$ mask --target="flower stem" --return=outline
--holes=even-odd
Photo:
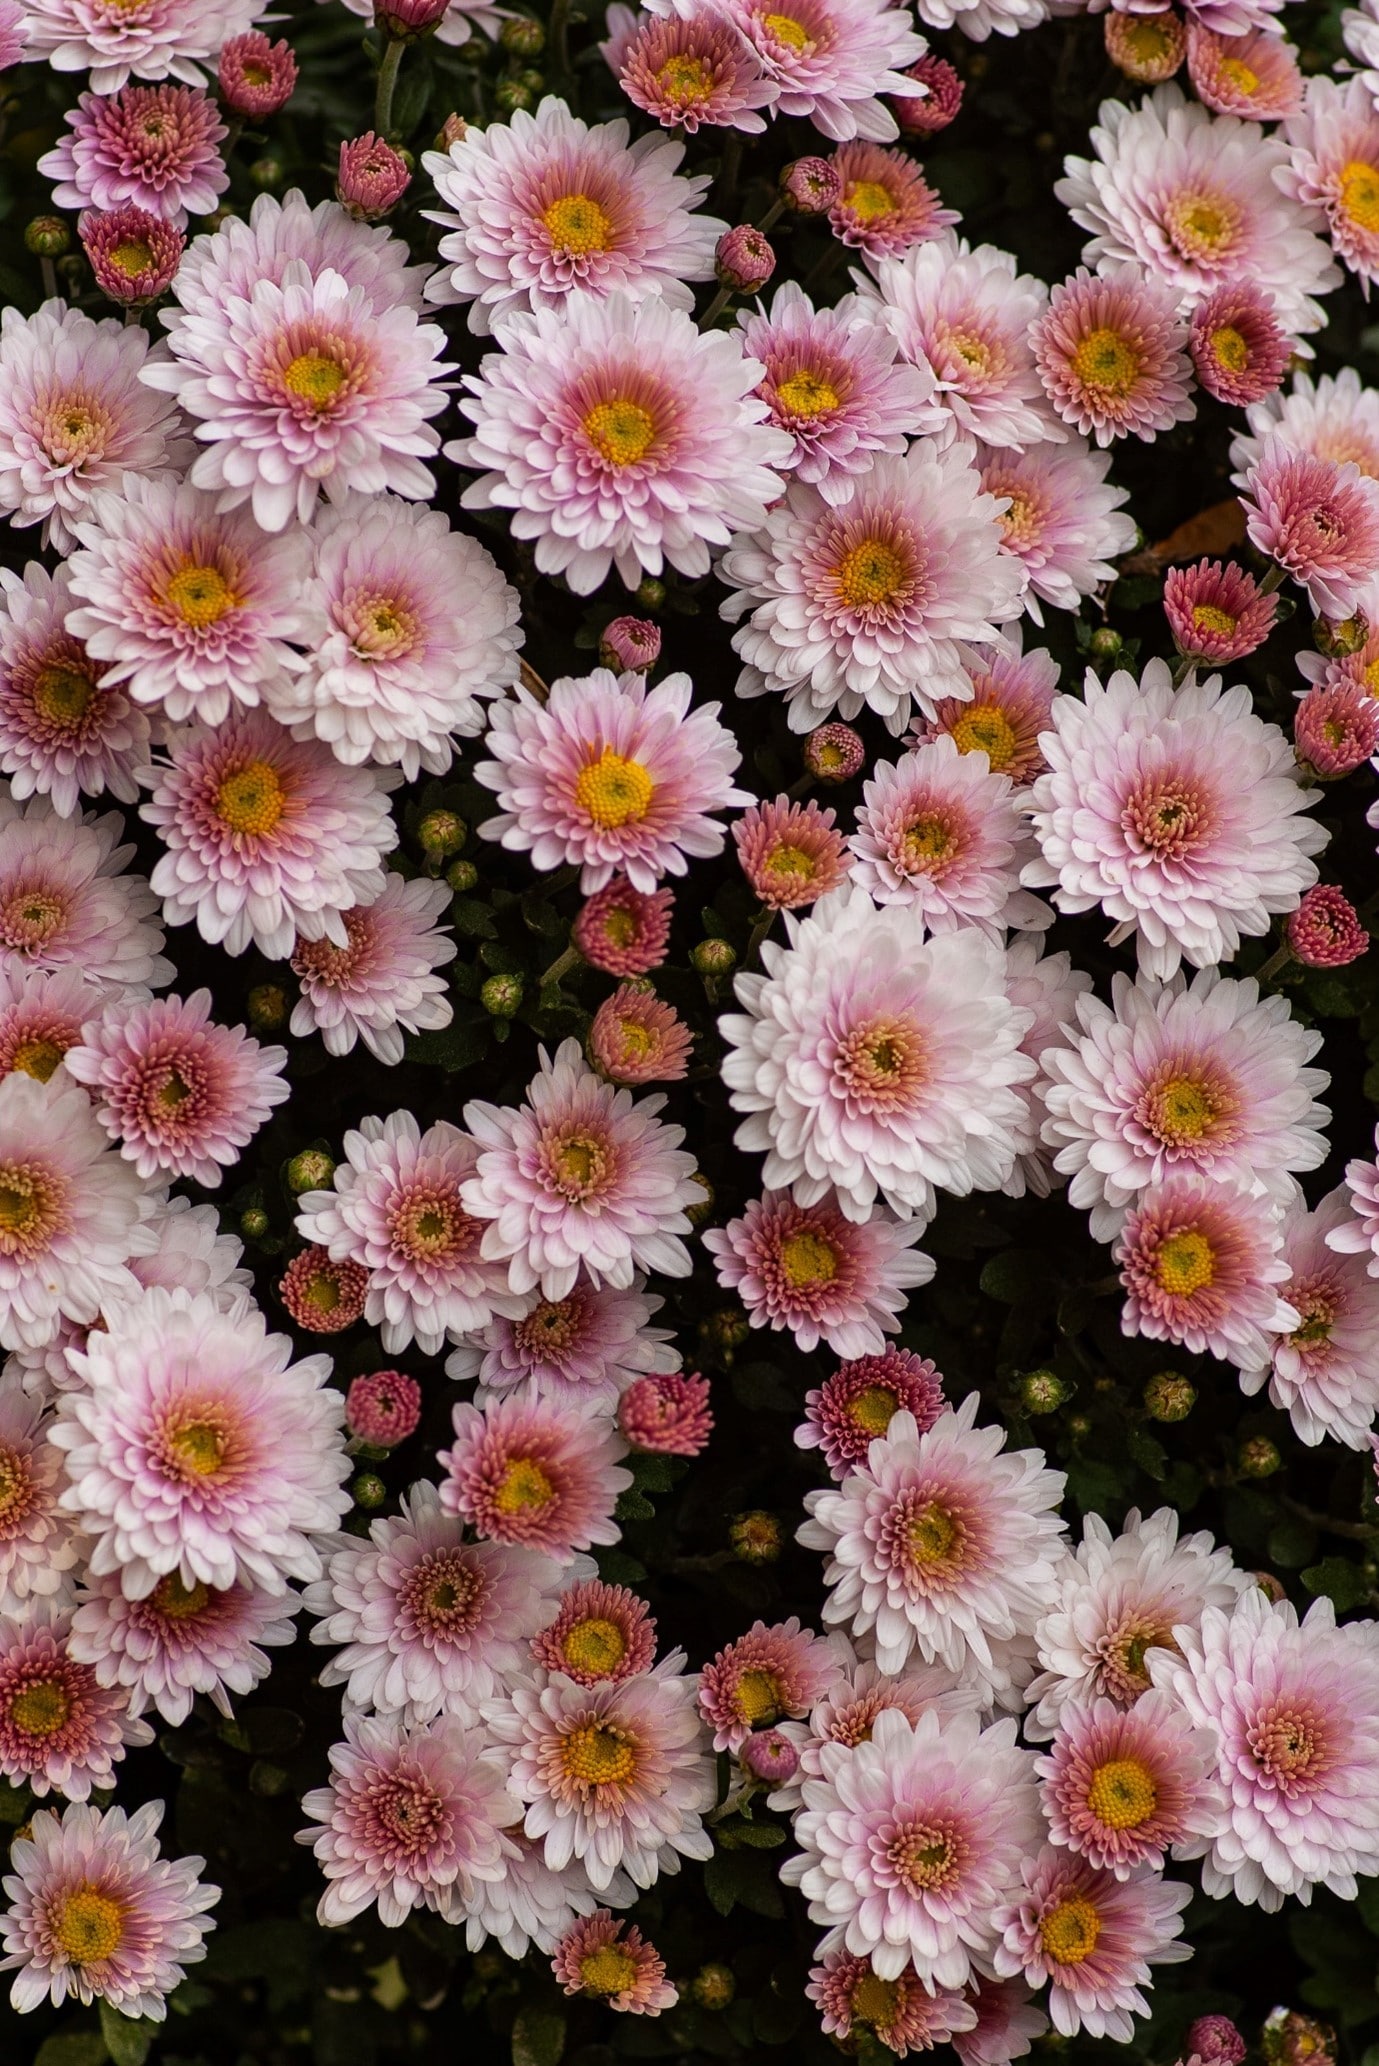
[[[568,80],[570,76],[569,40],[568,36],[570,0],[553,0],[548,31],[552,57],[551,71],[558,81]]]
[[[1281,586],[1285,578],[1285,571],[1281,565],[1275,563],[1261,581],[1259,585],[1259,594],[1264,595],[1271,593]]]
[[[559,983],[582,959],[578,949],[571,943],[541,976],[539,987],[542,991]]]
[[[733,290],[725,286],[719,289],[699,320],[699,327],[702,332],[711,328],[730,301]]]
[[[1256,973],[1255,980],[1261,987],[1281,972],[1294,958],[1291,947],[1285,940]]]
[[[743,964],[744,969],[749,968],[753,965],[777,915],[775,909],[768,906],[762,910],[754,926],[748,942]]]
[[[390,38],[385,46],[379,68],[375,100],[374,129],[377,136],[386,140],[391,130],[395,90],[404,47],[402,41]]]

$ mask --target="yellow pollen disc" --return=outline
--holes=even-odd
[[[576,779],[574,795],[576,805],[597,824],[607,829],[615,829],[644,819],[651,805],[656,785],[650,773],[641,763],[624,757],[605,746],[598,760],[586,764]]]
[[[245,83],[255,87],[262,88],[272,83],[272,74],[265,66],[251,62],[242,64],[241,74]]]
[[[713,75],[708,65],[703,60],[683,53],[668,60],[656,75],[657,83],[669,98],[682,105],[699,103],[709,98],[713,88]]]
[[[63,1059],[63,1050],[53,1041],[39,1038],[21,1043],[15,1052],[11,1065],[12,1069],[42,1082],[48,1082]]]
[[[331,1276],[323,1273],[310,1279],[305,1290],[305,1303],[318,1314],[327,1317],[339,1308],[341,1301],[339,1285]]]
[[[1159,1131],[1174,1142],[1199,1140],[1211,1128],[1218,1115],[1216,1103],[1206,1085],[1192,1078],[1176,1077],[1163,1084],[1157,1095]]]
[[[170,1113],[178,1111],[194,1093],[175,1068],[170,1068],[167,1080],[157,1092],[155,1101],[161,1109]]]
[[[1366,232],[1379,231],[1379,167],[1361,160],[1350,160],[1339,175],[1339,195],[1341,206],[1348,217]]]
[[[125,240],[113,247],[108,254],[110,262],[129,279],[137,278],[154,265],[154,254],[151,246],[143,240]]]
[[[284,370],[283,381],[288,391],[318,409],[324,409],[336,396],[345,382],[345,369],[334,359],[319,352],[306,352],[295,357]]]
[[[764,25],[777,41],[796,51],[804,51],[812,47],[813,40],[802,23],[787,15],[774,13],[763,16]]]
[[[224,1463],[224,1438],[221,1430],[209,1422],[191,1422],[177,1429],[169,1436],[169,1445],[182,1466],[196,1477],[204,1479],[216,1476]]]
[[[848,181],[843,190],[843,205],[855,219],[865,223],[879,220],[895,212],[894,198],[888,189],[878,181]]]
[[[1122,38],[1132,58],[1141,65],[1158,63],[1168,56],[1171,45],[1169,35],[1161,25],[1151,20],[1130,18],[1127,23],[1123,17]]]
[[[1039,1922],[1039,1936],[1046,1956],[1059,1966],[1082,1964],[1094,1951],[1102,1928],[1096,1907],[1088,1898],[1078,1896],[1061,1902]]]
[[[626,1643],[621,1631],[613,1621],[598,1617],[593,1617],[570,1627],[563,1640],[562,1649],[566,1660],[579,1671],[592,1676],[607,1676],[617,1669],[626,1653]]]
[[[926,872],[933,863],[941,861],[950,853],[953,842],[947,826],[939,816],[925,815],[913,820],[903,834],[901,845],[907,869],[917,872]]]
[[[11,1449],[0,1447],[0,1522],[7,1520],[23,1505],[32,1482],[28,1465],[25,1459]]]
[[[230,832],[247,837],[265,837],[275,830],[284,813],[286,799],[277,773],[266,761],[253,760],[220,782],[217,794],[217,813]]]
[[[1003,711],[993,704],[980,704],[967,707],[954,723],[949,734],[962,753],[981,750],[986,753],[993,772],[1002,772],[1013,759],[1017,742],[1014,727]]]
[[[789,1236],[782,1242],[780,1253],[782,1267],[788,1283],[796,1289],[832,1282],[837,1272],[837,1256],[830,1244],[819,1235],[806,1230]]]
[[[1159,1248],[1154,1261],[1155,1272],[1163,1289],[1174,1297],[1188,1297],[1212,1284],[1215,1273],[1215,1258],[1210,1242],[1197,1230],[1186,1230],[1168,1237]]]
[[[869,1970],[854,1986],[849,2007],[853,2021],[880,2030],[887,2028],[895,2019],[899,1989],[896,1982],[884,1980]]]
[[[605,1158],[598,1142],[589,1137],[573,1135],[560,1143],[553,1158],[558,1184],[572,1196],[585,1196],[597,1183],[605,1171]]]
[[[84,718],[95,696],[95,688],[89,676],[79,667],[57,663],[41,669],[34,680],[33,699],[38,712],[51,723],[74,727]]]
[[[950,1557],[958,1541],[960,1530],[956,1518],[936,1501],[931,1501],[908,1522],[906,1537],[912,1560],[920,1565],[934,1565],[946,1562]]]
[[[43,1201],[40,1188],[22,1171],[11,1168],[0,1175],[0,1233],[22,1237],[32,1232],[42,1216]]]
[[[1238,619],[1220,607],[1209,604],[1196,604],[1192,613],[1194,627],[1200,631],[1207,631],[1223,637],[1233,636],[1237,629]]]
[[[177,1622],[192,1619],[204,1611],[210,1597],[209,1588],[201,1581],[195,1581],[190,1588],[185,1586],[177,1573],[171,1573],[159,1580],[152,1596],[153,1606],[164,1618]]]
[[[1099,393],[1122,396],[1130,392],[1140,375],[1141,359],[1139,352],[1127,338],[1108,327],[1102,326],[1088,332],[1078,345],[1073,355],[1073,369],[1082,386]]]
[[[564,1739],[561,1752],[563,1765],[568,1776],[590,1786],[615,1785],[627,1780],[635,1772],[637,1761],[634,1747],[618,1731],[593,1723],[578,1725]]]
[[[771,1724],[778,1720],[782,1711],[779,1685],[774,1675],[764,1670],[747,1670],[739,1679],[733,1695],[733,1704],[740,1718],[754,1727]]]
[[[837,571],[837,586],[840,599],[848,608],[859,609],[882,606],[893,601],[906,585],[907,566],[901,554],[882,539],[864,539],[846,553]]]
[[[110,1959],[119,1948],[124,1932],[124,1909],[118,1901],[87,1883],[66,1896],[54,1919],[53,1934],[69,1962],[79,1965],[94,1965]]]
[[[70,1701],[64,1688],[58,1682],[46,1681],[29,1686],[19,1693],[11,1703],[9,1717],[12,1724],[24,1734],[35,1737],[48,1737],[60,1730],[67,1721],[70,1711]]]
[[[615,1996],[634,1988],[639,1974],[636,1962],[627,1951],[616,1945],[606,1945],[589,1954],[581,1960],[579,1968],[582,1992],[599,1999]]]
[[[1301,1349],[1309,1349],[1329,1340],[1337,1316],[1330,1301],[1316,1291],[1306,1296],[1290,1285],[1290,1302],[1301,1311],[1303,1316],[1300,1324],[1288,1338],[1291,1345]]]
[[[1247,341],[1239,330],[1230,325],[1224,325],[1211,332],[1210,343],[1213,355],[1220,366],[1230,373],[1239,374],[1247,368],[1250,356]]]
[[[873,1386],[867,1388],[849,1403],[846,1410],[850,1419],[870,1436],[884,1436],[898,1408],[898,1396],[885,1387]]]
[[[622,1055],[627,1059],[642,1059],[658,1050],[660,1044],[648,1027],[639,1021],[629,1017],[620,1017],[617,1022],[617,1031]]]
[[[507,1463],[494,1498],[494,1503],[500,1513],[509,1515],[538,1510],[548,1506],[555,1498],[555,1488],[550,1479],[534,1459],[518,1457]]]
[[[596,201],[581,192],[555,200],[543,211],[541,219],[550,237],[553,252],[560,257],[578,257],[607,250],[612,247],[614,224]]]
[[[656,440],[656,423],[650,411],[628,397],[597,403],[583,419],[583,429],[591,443],[608,464],[619,467],[635,464],[646,456]]]
[[[771,877],[802,883],[812,880],[817,872],[815,861],[803,850],[779,839],[766,855],[762,864],[764,872]]]
[[[799,369],[776,387],[777,402],[782,412],[791,417],[809,419],[832,413],[841,406],[841,398],[833,385],[821,376],[807,369]]]
[[[1233,239],[1237,225],[1237,212],[1230,206],[1202,195],[1181,198],[1169,211],[1169,228],[1172,239],[1181,252],[1186,246],[1186,255],[1214,254],[1225,248]]]
[[[1087,1792],[1087,1806],[1103,1826],[1117,1830],[1139,1828],[1153,1813],[1157,1805],[1157,1791],[1152,1775],[1140,1761],[1132,1757],[1103,1763],[1094,1772]]]
[[[629,947],[637,936],[637,922],[632,913],[625,909],[614,908],[607,913],[602,922],[604,937],[611,946],[621,949]]]
[[[1218,61],[1218,70],[1222,77],[1244,95],[1252,95],[1259,89],[1260,77],[1239,58],[1226,57]]]
[[[164,592],[164,601],[190,628],[201,629],[217,623],[238,605],[240,599],[215,566],[186,563],[169,579]]]

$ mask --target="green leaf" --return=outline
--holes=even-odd
[[[144,2066],[159,2026],[148,2019],[130,2019],[120,2013],[107,2002],[100,2003],[100,2023],[103,2040],[113,2066]]]
[[[1166,1477],[1168,1462],[1167,1453],[1162,1444],[1141,1427],[1133,1425],[1127,1431],[1127,1448],[1130,1455],[1140,1468],[1157,1481],[1162,1481]]]
[[[1307,1564],[1317,1549],[1317,1532],[1308,1524],[1298,1519],[1284,1518],[1271,1529],[1267,1544],[1267,1554],[1270,1561],[1287,1569],[1299,1569]]]
[[[107,2055],[105,2040],[98,2032],[84,2032],[58,2033],[47,2039],[40,2048],[34,2060],[34,2066],[105,2066]]]
[[[514,2022],[511,2037],[511,2054],[513,2066],[558,2066],[564,2052],[566,2033],[566,2018],[560,2009],[531,2005],[527,2005],[520,2009]]]
[[[1344,1557],[1332,1555],[1301,1572],[1302,1580],[1312,1594],[1329,1598],[1340,1613],[1358,1606],[1367,1598],[1368,1586],[1359,1568]]]
[[[621,1522],[653,1519],[656,1511],[652,1502],[633,1487],[622,1492],[618,1498],[614,1510],[615,1518]]]
[[[717,1851],[705,1866],[705,1890],[713,1907],[726,1918],[738,1904],[771,1920],[783,1916],[784,1908],[774,1866],[765,1855],[748,1850]]]
[[[1047,1302],[1053,1290],[1051,1261],[1049,1257],[1038,1251],[1011,1248],[991,1257],[983,1267],[980,1278],[980,1288],[987,1296],[1012,1306]]]
[[[489,940],[497,936],[497,926],[492,913],[487,905],[473,898],[457,896],[451,904],[450,921],[457,932],[464,936]]]

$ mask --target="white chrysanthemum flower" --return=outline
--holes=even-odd
[[[1295,373],[1288,393],[1276,393],[1246,409],[1247,430],[1234,435],[1230,453],[1233,485],[1244,488],[1249,473],[1261,463],[1268,440],[1274,436],[1291,451],[1332,461],[1340,467],[1351,463],[1368,479],[1379,479],[1379,391],[1364,384],[1354,367],[1344,367],[1336,374],[1312,375],[1302,369]]]

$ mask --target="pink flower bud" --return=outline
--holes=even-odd
[[[1379,704],[1360,683],[1343,677],[1328,684],[1318,684],[1310,689],[1298,704],[1293,723],[1296,757],[1321,779],[1338,779],[1345,776],[1379,751]]]
[[[715,274],[722,285],[738,293],[755,292],[765,285],[775,270],[776,258],[768,239],[751,225],[741,224],[728,229],[718,241],[715,252]]]
[[[632,1449],[644,1452],[687,1457],[698,1455],[707,1444],[714,1422],[709,1403],[710,1381],[696,1373],[648,1374],[638,1379],[621,1395],[618,1412],[618,1427]]]
[[[411,183],[411,172],[405,160],[389,145],[369,131],[360,137],[340,145],[336,197],[351,216],[359,220],[378,220],[392,211]]]
[[[1278,607],[1275,593],[1263,594],[1253,576],[1235,564],[1203,560],[1189,567],[1170,569],[1165,579],[1164,609],[1175,644],[1184,656],[1216,666],[1236,661],[1255,651],[1269,637]]]
[[[783,1785],[793,1778],[800,1766],[800,1754],[795,1744],[779,1729],[773,1728],[750,1734],[739,1748],[738,1756],[743,1769],[753,1778],[766,1784]]]
[[[331,1334],[343,1331],[362,1316],[367,1295],[368,1272],[356,1262],[333,1260],[324,1246],[310,1246],[295,1257],[278,1285],[278,1296],[297,1325],[310,1333]]]
[[[415,1379],[397,1370],[384,1369],[353,1379],[346,1400],[346,1422],[352,1436],[374,1447],[392,1448],[408,1438],[415,1430],[420,1420],[422,1395]]]
[[[572,942],[586,961],[603,972],[623,977],[643,975],[666,960],[673,896],[667,889],[645,894],[637,890],[623,877],[616,877],[586,901],[572,928]]]
[[[1347,965],[1365,954],[1371,941],[1353,905],[1336,886],[1318,884],[1306,892],[1296,910],[1290,915],[1286,927],[1287,942],[1296,960],[1306,967],[1329,968]]]
[[[1171,8],[1152,13],[1128,15],[1113,10],[1104,21],[1104,37],[1107,54],[1122,74],[1139,84],[1156,84],[1171,78],[1182,66],[1188,50],[1185,26]]]
[[[166,291],[176,274],[186,243],[184,231],[132,204],[108,211],[86,210],[79,219],[79,233],[98,285],[108,298],[124,306],[138,306],[154,301]]]
[[[391,40],[405,42],[419,40],[431,34],[437,29],[447,13],[450,0],[375,0],[374,17],[376,26]]]
[[[592,1065],[610,1082],[624,1086],[681,1080],[686,1076],[693,1037],[672,1006],[635,984],[625,983],[599,1007],[588,1032],[587,1051]]]
[[[274,43],[261,31],[253,30],[229,40],[221,50],[218,66],[218,87],[222,106],[245,118],[264,118],[278,111],[292,95],[298,76],[298,62],[285,39]]]
[[[832,161],[816,156],[809,156],[792,161],[781,174],[779,192],[787,208],[804,215],[826,215],[842,194],[842,176]]]
[[[931,53],[906,69],[906,76],[927,86],[929,90],[926,97],[898,97],[886,102],[903,134],[915,136],[929,136],[939,133],[954,120],[961,108],[964,91],[963,83],[953,65]]]
[[[656,663],[661,653],[662,637],[659,627],[650,620],[628,615],[615,618],[606,626],[601,638],[599,652],[600,664],[618,673],[646,673]]]
[[[805,767],[815,780],[830,785],[841,784],[854,778],[866,762],[865,748],[860,735],[848,724],[833,721],[819,727],[806,738],[803,751]]]
[[[1186,2054],[1202,2059],[1204,2066],[1241,2066],[1248,2048],[1243,2037],[1231,2019],[1223,2015],[1208,2015],[1196,2019],[1188,2029],[1185,2047]]]

